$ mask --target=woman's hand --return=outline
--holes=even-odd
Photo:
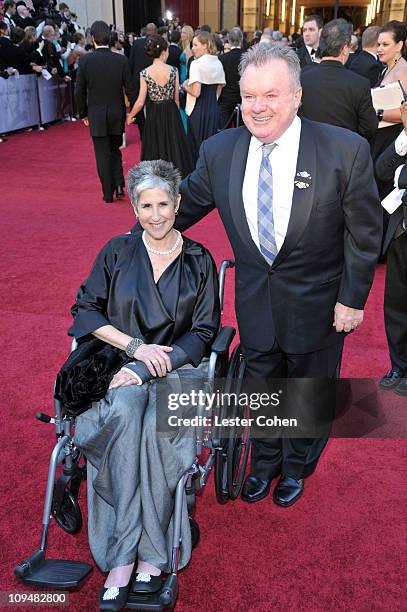
[[[132,125],[132,124],[134,120],[134,116],[130,114],[128,114],[127,117],[127,125]]]
[[[171,347],[154,344],[143,344],[135,351],[134,356],[135,359],[144,362],[152,376],[164,377],[167,373],[171,371],[171,362],[167,353],[171,352],[173,350]]]
[[[109,389],[113,389],[115,388],[133,385],[137,384],[137,379],[132,375],[125,371],[120,370],[113,378],[109,386]]]

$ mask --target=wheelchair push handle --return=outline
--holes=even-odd
[[[219,271],[219,296],[221,311],[223,311],[225,281],[226,271],[229,268],[235,268],[235,261],[229,259],[222,261]]]

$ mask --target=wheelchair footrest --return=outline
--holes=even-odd
[[[17,576],[27,584],[35,586],[42,586],[54,588],[73,588],[78,587],[85,578],[92,570],[92,565],[78,561],[49,559],[45,560],[38,564],[28,572]]]
[[[126,609],[133,609],[160,612],[164,610],[171,610],[174,608],[178,594],[178,578],[175,574],[170,574],[159,591],[151,594],[135,593],[130,592],[128,601],[126,605]]]

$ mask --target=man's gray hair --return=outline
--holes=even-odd
[[[301,86],[300,79],[301,68],[299,59],[296,53],[292,48],[285,46],[271,45],[266,43],[262,43],[250,47],[243,55],[239,67],[239,73],[241,77],[249,66],[261,67],[273,60],[283,60],[287,65],[290,76],[292,91],[296,91]]]
[[[171,200],[175,206],[179,192],[179,188],[181,180],[181,175],[178,169],[176,169],[172,163],[160,159],[160,160],[143,161],[129,170],[126,180],[128,193],[133,206],[137,207],[140,196],[145,190],[158,188],[167,192]]]
[[[362,49],[374,47],[377,43],[380,30],[380,26],[370,26],[363,32],[362,37]]]
[[[343,49],[345,45],[350,45],[351,41],[351,33],[350,24],[342,18],[332,20],[325,25],[322,30],[319,43],[319,57],[338,57]]]
[[[243,34],[239,27],[235,27],[230,30],[228,34],[227,39],[231,46],[237,46],[241,47],[243,42]]]

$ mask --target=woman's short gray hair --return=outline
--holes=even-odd
[[[127,183],[127,189],[133,206],[137,207],[140,196],[144,190],[158,188],[167,192],[171,200],[175,206],[179,193],[179,188],[181,180],[181,174],[172,163],[159,159],[160,160],[143,161],[138,164],[129,170],[126,181]]]
[[[291,88],[294,93],[301,85],[300,80],[301,67],[299,59],[296,52],[289,47],[282,47],[277,45],[273,45],[263,42],[250,47],[242,56],[239,67],[239,71],[241,78],[245,70],[251,65],[258,67],[264,66],[272,60],[280,59],[286,63],[289,71],[291,82]]]

